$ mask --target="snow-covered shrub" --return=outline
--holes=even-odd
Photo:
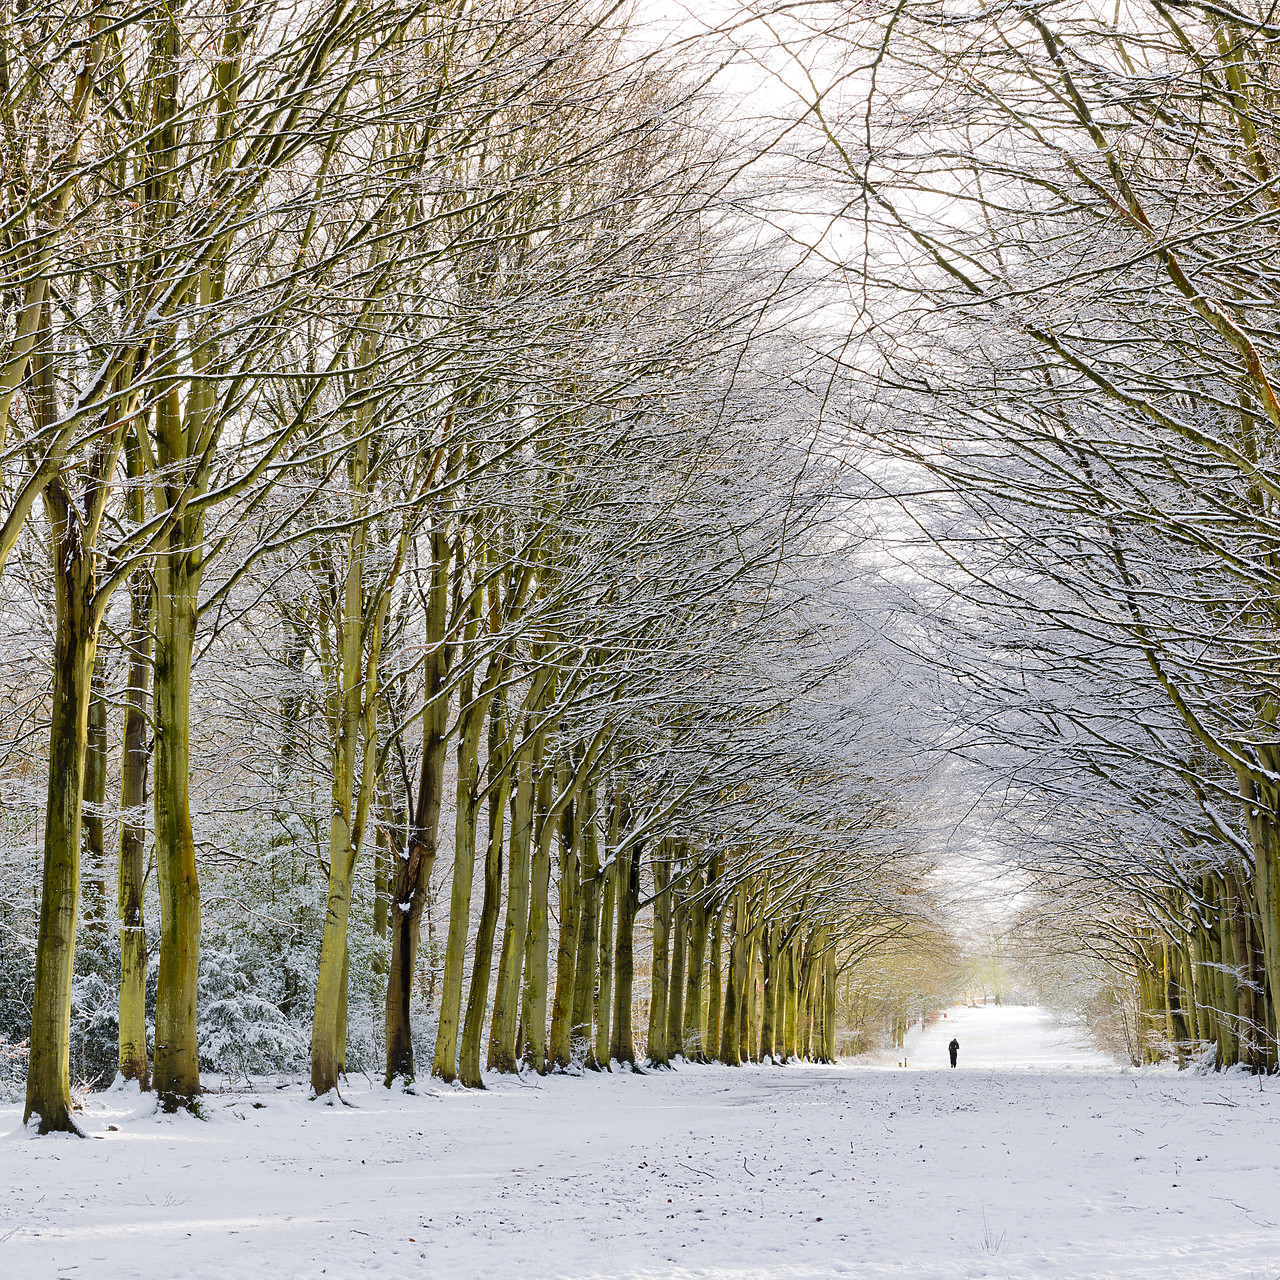
[[[101,972],[77,973],[72,985],[71,1038],[71,1071],[73,1083],[83,1083],[92,1088],[105,1086],[113,1080],[118,1060],[118,981],[112,982]]]
[[[35,955],[39,905],[36,891],[40,882],[40,849],[34,838],[34,809],[12,803],[13,797],[7,794],[0,796],[0,1044],[24,1042],[30,1034],[35,967]]]
[[[227,949],[206,949],[201,956],[198,1001],[198,1034],[201,1068],[244,1076],[295,1067],[306,1050],[307,1041],[298,1028],[290,1022],[275,1003],[265,998],[255,989],[254,981],[245,970],[239,957]]]
[[[15,1102],[21,1100],[24,1095],[29,1047],[29,1041],[25,1040],[14,1042],[0,1034],[0,1102]]]

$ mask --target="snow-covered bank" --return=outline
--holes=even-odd
[[[83,1120],[94,1141],[32,1138],[19,1128],[16,1108],[0,1110],[0,1272],[7,1280],[174,1275],[192,1279],[441,1276],[441,1280],[617,1277],[797,1280],[842,1274],[902,1280],[1148,1277],[1164,1280],[1270,1280],[1280,1269],[1280,1089],[1274,1081],[1155,1072],[1000,1069],[690,1068],[677,1072],[500,1083],[484,1094],[448,1091],[407,1098],[355,1083],[349,1109],[309,1104],[298,1088],[208,1097],[208,1121],[155,1116],[136,1095],[96,1096]],[[999,1040],[999,1010],[964,1012],[961,1050],[985,1034]],[[927,1031],[945,1048],[952,1017]]]

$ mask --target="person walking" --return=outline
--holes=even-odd
[[[959,1044],[958,1039],[953,1038],[948,1045],[948,1049],[950,1060],[950,1065],[953,1069],[957,1067]]]

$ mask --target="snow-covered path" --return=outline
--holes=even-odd
[[[959,1069],[990,1068],[1005,1070],[1028,1069],[1116,1069],[1113,1059],[1083,1044],[1080,1031],[1060,1027],[1047,1010],[1029,1007],[955,1007],[924,1030],[909,1034],[905,1052],[908,1067],[920,1069],[949,1069],[947,1046],[953,1036],[960,1041]],[[896,1057],[892,1051],[880,1059]]]
[[[1099,1069],[1030,1010],[956,1011],[909,1044],[909,1061],[942,1058],[952,1033],[961,1039],[963,1070],[695,1067],[647,1076],[596,1076],[498,1084],[482,1095],[448,1090],[407,1099],[359,1084],[347,1109],[308,1104],[298,1088],[208,1097],[208,1121],[154,1116],[134,1094],[93,1098],[84,1124],[99,1141],[33,1139],[18,1128],[16,1108],[0,1108],[0,1275],[7,1280],[178,1276],[201,1280],[374,1277],[639,1279],[812,1280],[843,1274],[875,1280],[1134,1278],[1169,1280],[1276,1280],[1280,1268],[1280,1089],[1274,1081]],[[1025,1069],[1065,1053],[1070,1069]]]

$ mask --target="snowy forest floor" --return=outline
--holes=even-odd
[[[347,1108],[309,1103],[301,1084],[208,1095],[206,1120],[157,1116],[135,1092],[91,1096],[82,1123],[96,1141],[34,1138],[21,1129],[19,1108],[0,1107],[0,1272],[7,1280],[179,1276],[192,1280],[441,1277],[761,1280],[1002,1278],[1273,1280],[1280,1276],[1280,1080],[1123,1070],[1079,1048],[1039,1010],[959,1008],[907,1043],[907,1068],[861,1060],[834,1067],[694,1067],[652,1074],[496,1081],[484,1094],[441,1089],[410,1098],[353,1080]],[[946,1043],[954,1033],[961,1042],[961,1069],[946,1070]]]

